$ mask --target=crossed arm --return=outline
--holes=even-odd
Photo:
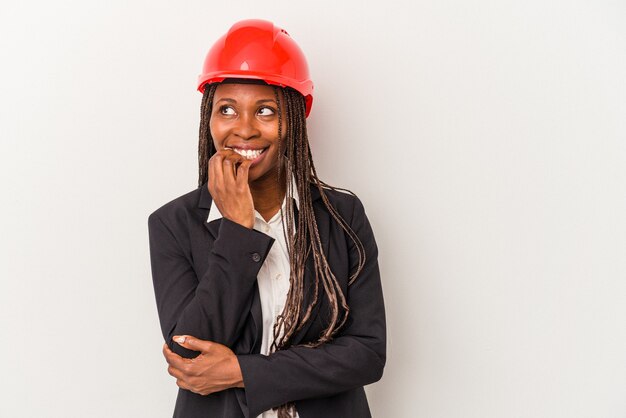
[[[155,213],[149,217],[149,240],[153,283],[162,332],[167,344],[172,351],[186,358],[193,358],[199,353],[182,347],[172,341],[174,335],[192,335],[200,339],[210,340],[232,348],[243,328],[251,306],[258,272],[271,247],[274,239],[260,232],[246,228],[225,218],[222,219],[218,235],[209,254],[209,266],[204,275],[198,279],[190,261],[182,250],[177,237],[160,217]]]
[[[211,255],[211,267],[198,282],[195,290],[189,275],[193,273],[188,260],[184,259],[179,247],[163,223],[157,218],[152,220],[150,228],[151,254],[159,314],[164,335],[168,343],[164,347],[164,355],[168,361],[170,374],[177,378],[182,388],[205,394],[233,387],[244,387],[250,416],[255,416],[270,408],[284,403],[308,398],[329,396],[380,380],[385,362],[386,336],[384,306],[377,256],[377,248],[372,231],[361,202],[356,198],[350,225],[365,246],[366,262],[360,275],[348,289],[347,300],[351,310],[348,322],[341,332],[330,342],[316,348],[297,346],[268,355],[252,354],[234,354],[230,349],[242,328],[249,311],[257,273],[262,261],[238,268],[239,263],[247,264],[250,252],[258,252],[262,246],[267,245],[260,253],[265,258],[272,242],[270,237],[232,222],[224,218]],[[358,260],[353,243],[348,241],[352,269]],[[171,338],[178,335],[190,336],[182,346],[172,342]]]

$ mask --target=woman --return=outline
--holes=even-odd
[[[317,178],[306,133],[306,120],[312,105],[312,85],[303,53],[285,31],[264,20],[239,21],[213,46],[206,58],[198,89],[203,93],[199,149],[199,187],[157,209],[149,218],[150,249],[153,280],[160,322],[165,342],[162,351],[168,363],[168,372],[175,377],[179,388],[174,417],[371,417],[363,386],[381,379],[385,361],[386,339],[384,306],[374,236],[360,200],[349,191],[329,186]]]

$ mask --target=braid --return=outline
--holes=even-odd
[[[213,83],[206,86],[203,95],[201,105],[201,107],[198,153],[199,173],[198,188],[208,181],[208,164],[209,160],[216,150],[210,132],[210,118],[212,111],[213,99],[217,84]]]
[[[286,165],[286,178],[294,177],[299,197],[300,213],[295,235],[293,229],[293,219],[291,181],[287,181],[287,205],[285,218],[287,245],[290,257],[290,288],[284,310],[277,320],[274,330],[274,342],[271,350],[287,348],[290,340],[296,332],[300,330],[309,319],[313,308],[318,303],[321,284],[331,307],[330,325],[323,332],[318,340],[304,345],[311,347],[316,347],[331,340],[347,320],[349,309],[345,296],[342,291],[339,282],[332,271],[324,253],[313,209],[310,187],[311,183],[315,184],[320,192],[322,200],[329,213],[346,232],[355,245],[359,256],[358,266],[348,279],[351,285],[362,269],[365,262],[365,252],[362,244],[355,233],[332,205],[325,193],[325,189],[342,190],[355,195],[347,189],[333,187],[318,179],[314,165],[307,135],[305,113],[305,100],[301,94],[290,88],[283,88],[283,95],[287,118]],[[302,317],[301,312],[303,297],[303,282],[305,262],[312,252],[315,269],[315,278],[312,299]],[[278,100],[279,108],[283,105]]]
[[[290,266],[290,286],[283,311],[277,318],[273,331],[273,342],[269,352],[285,349],[291,346],[290,341],[310,318],[313,309],[320,300],[320,286],[329,302],[331,312],[330,323],[317,340],[302,345],[308,347],[317,347],[331,340],[346,322],[350,311],[346,298],[337,279],[331,269],[323,249],[313,208],[311,193],[311,183],[315,185],[319,191],[323,202],[328,211],[355,244],[359,259],[356,270],[351,273],[348,283],[350,286],[361,272],[365,263],[365,253],[363,245],[356,234],[332,205],[326,195],[325,190],[340,190],[355,195],[347,189],[333,187],[320,180],[315,169],[307,135],[305,111],[306,107],[304,97],[294,89],[287,87],[274,87],[274,92],[278,107],[278,130],[279,146],[277,170],[277,180],[286,182],[286,206],[285,211],[280,207]],[[216,83],[206,87],[202,100],[199,149],[199,186],[208,181],[208,162],[215,149],[210,132],[209,124]],[[301,316],[304,297],[304,274],[306,261],[312,253],[315,269],[315,277],[311,301]],[[278,406],[278,418],[288,418],[293,415],[294,402]],[[292,183],[294,177],[299,200],[299,215],[294,229],[294,207]],[[282,109],[283,105],[286,113],[286,140],[282,141]],[[279,94],[282,90],[282,101]]]
[[[354,281],[362,269],[365,262],[365,252],[362,244],[354,232],[332,205],[326,195],[324,187],[334,190],[343,190],[353,194],[349,190],[335,188],[319,180],[314,165],[307,135],[304,96],[290,88],[283,88],[283,95],[287,118],[287,137],[285,153],[279,153],[280,158],[286,157],[287,200],[285,221],[283,227],[286,231],[290,262],[290,286],[283,312],[278,316],[273,331],[274,340],[270,351],[288,348],[290,340],[305,324],[309,320],[314,306],[319,302],[320,283],[328,299],[331,310],[330,324],[322,333],[318,340],[304,345],[310,347],[317,347],[329,341],[346,322],[350,309],[339,283],[332,271],[324,252],[313,209],[310,187],[311,182],[316,184],[324,204],[331,215],[347,233],[355,244],[360,258],[356,271],[350,275],[349,284]],[[300,315],[304,296],[303,283],[305,264],[310,253],[314,254],[315,278],[312,298],[303,316]],[[297,188],[300,210],[295,235],[293,229],[293,205],[291,185],[292,175]],[[291,402],[278,407],[278,418],[292,417],[295,404]],[[277,114],[281,115],[281,105],[277,92],[275,92],[279,109]],[[279,164],[279,173],[283,165]]]

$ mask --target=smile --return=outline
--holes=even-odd
[[[251,160],[253,160],[259,157],[267,148],[254,150],[250,149],[244,150],[245,149],[232,148],[232,150],[241,155],[245,158]]]

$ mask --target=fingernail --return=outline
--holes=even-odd
[[[184,343],[185,341],[185,336],[177,336],[179,337],[174,337],[174,341],[176,341],[178,343]]]

